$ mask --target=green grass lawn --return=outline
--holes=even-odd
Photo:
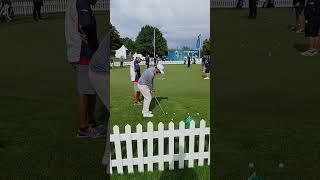
[[[128,124],[132,126],[133,132],[136,130],[136,125],[140,123],[146,131],[146,126],[149,121],[153,122],[155,131],[157,128],[157,124],[162,121],[165,125],[165,129],[168,129],[168,124],[172,118],[176,128],[178,128],[178,123],[187,117],[187,113],[189,112],[191,116],[198,120],[201,118],[207,120],[207,126],[210,126],[210,81],[204,80],[201,76],[200,65],[192,65],[189,70],[185,65],[165,65],[165,74],[160,76],[156,76],[154,83],[157,95],[161,105],[165,112],[168,112],[168,115],[164,115],[154,99],[152,100],[151,109],[155,115],[153,118],[143,118],[141,112],[143,106],[133,106],[133,84],[130,80],[129,67],[121,68],[116,68],[112,69],[111,74],[111,126],[118,125],[121,132],[124,132],[124,126]],[[209,166],[205,166],[192,169],[177,170],[161,172],[157,171],[154,173],[137,173],[133,175],[113,175],[112,179],[167,179],[171,177],[173,179],[179,177],[186,179],[209,179],[210,175],[210,170]],[[145,67],[141,65],[141,69],[144,71]],[[200,117],[196,114],[199,113]]]
[[[202,73],[200,69],[201,65],[192,65],[190,69],[183,65],[165,65],[165,75],[155,75],[154,85],[156,90],[156,95],[161,105],[165,112],[168,112],[168,115],[164,115],[155,100],[152,100],[150,109],[155,116],[152,118],[143,118],[141,113],[142,109],[142,106],[133,106],[133,84],[130,79],[129,67],[112,69],[111,74],[111,122],[111,126],[118,125],[122,131],[127,123],[132,126],[135,126],[139,123],[146,127],[147,122],[151,121],[156,124],[162,122],[166,125],[170,122],[173,117],[173,122],[177,124],[185,118],[187,117],[187,113],[189,113],[196,119],[202,119],[206,120],[209,126],[210,104],[210,81],[205,80],[201,77]],[[141,66],[142,74],[145,69],[145,66]],[[196,114],[199,113],[200,117]]]
[[[76,87],[75,74],[66,59],[64,28],[64,14],[49,14],[48,19],[42,23],[34,23],[31,17],[18,17],[8,24],[0,23],[1,58],[0,65],[0,80],[1,84],[0,93],[0,179],[18,179],[18,177],[29,177],[34,180],[39,176],[48,176],[50,180],[58,177],[82,177],[82,179],[104,179],[104,168],[101,163],[106,140],[78,139],[74,137],[78,126],[75,106],[76,98]],[[97,21],[99,28],[99,37],[101,40],[106,31],[107,13],[97,13]]]
[[[214,155],[214,179],[241,179],[241,177],[248,177],[248,162],[256,163],[259,173],[268,179],[274,179],[280,173],[287,175],[288,179],[296,179],[300,177],[304,179],[310,179],[319,173],[320,141],[319,131],[320,127],[319,105],[320,99],[319,69],[320,65],[320,56],[310,57],[304,57],[299,54],[306,48],[304,35],[289,32],[287,26],[294,24],[294,15],[292,9],[281,8],[277,9],[259,9],[258,18],[254,20],[247,20],[247,10],[241,10],[211,9],[211,27],[214,43],[215,70],[213,82],[213,118],[216,131],[213,151]],[[280,170],[277,165],[281,160],[285,165],[284,169]]]

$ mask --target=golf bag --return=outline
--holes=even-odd
[[[1,21],[9,22],[10,21],[14,18],[14,11],[10,0],[3,0],[2,3],[0,10],[0,17]]]
[[[243,0],[238,0],[236,8],[240,9],[241,8],[242,8],[244,3]]]

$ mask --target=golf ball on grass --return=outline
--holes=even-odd
[[[175,115],[175,113],[172,114]]]
[[[175,119],[172,118],[171,120],[173,121]]]
[[[284,166],[284,164],[283,163],[279,163],[278,167],[279,165],[279,168],[283,168]]]
[[[249,165],[250,168],[254,167],[254,163],[250,162]]]
[[[190,115],[189,111],[187,114]]]
[[[169,114],[167,112],[164,114]]]

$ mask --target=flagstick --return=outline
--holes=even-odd
[[[201,35],[200,33],[199,40],[199,56],[198,57],[200,62],[200,57],[201,53],[200,55],[201,45]]]
[[[155,53],[155,47],[156,43],[155,40],[156,42],[155,33],[155,26],[154,28],[153,38],[154,44],[153,43],[154,47],[154,58],[156,58]],[[155,60],[155,62],[156,62],[156,61]],[[155,65],[156,67],[156,64]]]

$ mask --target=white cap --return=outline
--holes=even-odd
[[[156,69],[159,69],[162,75],[163,73],[164,75],[164,66],[162,64],[158,64],[156,67],[158,68]]]

